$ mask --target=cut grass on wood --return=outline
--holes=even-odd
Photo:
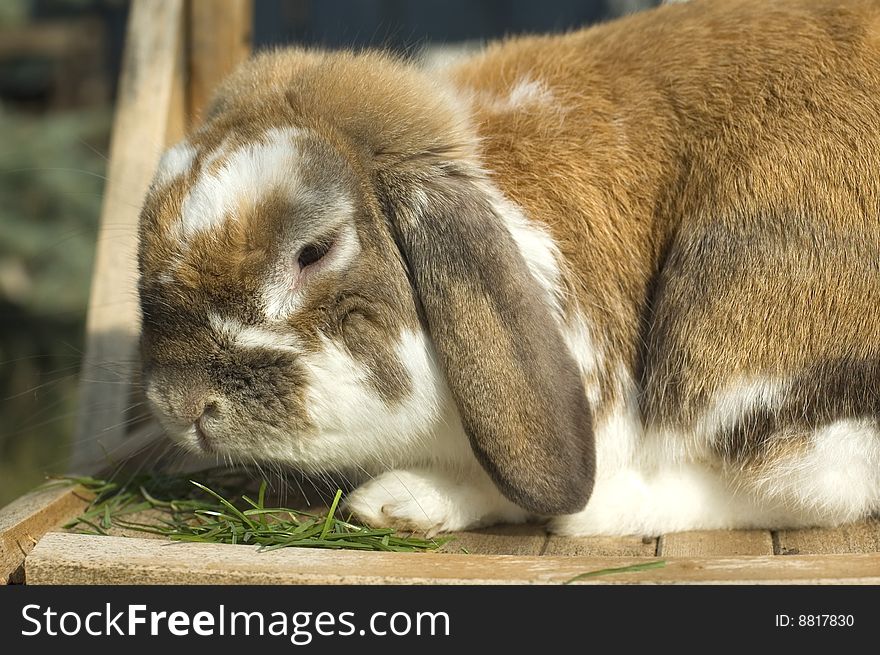
[[[636,572],[658,568],[662,568],[666,566],[666,560],[655,560],[657,561],[646,562],[622,567],[608,568],[591,571],[579,574],[564,582],[565,585],[578,581],[591,578],[624,573]]]
[[[425,539],[397,535],[393,529],[375,529],[338,518],[337,511],[342,492],[338,489],[327,516],[320,516],[285,507],[266,507],[267,482],[263,481],[255,500],[244,494],[240,494],[220,480],[212,480],[209,486],[191,479],[199,474],[180,476],[157,474],[142,474],[120,483],[88,477],[65,478],[90,490],[96,497],[85,512],[64,527],[80,533],[105,535],[114,527],[160,535],[176,541],[257,545],[261,551],[290,547],[300,547],[397,552],[418,552],[436,550],[450,539]],[[154,519],[149,522],[135,519],[145,511]]]

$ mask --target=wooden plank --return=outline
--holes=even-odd
[[[780,531],[776,533],[776,553],[780,555],[850,553],[873,553],[880,552],[880,519],[876,518],[832,529],[805,529]]]
[[[22,565],[26,556],[44,534],[59,527],[83,511],[93,496],[80,486],[50,483],[20,497],[0,510],[0,584],[22,581],[23,573]]]
[[[455,533],[451,535],[454,539],[441,547],[440,552],[453,553],[523,555],[537,556],[541,554],[548,537],[543,527],[529,524],[523,525],[498,525],[472,531]]]
[[[286,548],[259,554],[255,547],[192,543],[168,543],[156,540],[57,533],[49,533],[34,548],[24,563],[27,584],[462,584],[559,584],[583,573],[655,560],[647,558],[578,557],[533,557],[428,553],[389,553]],[[873,554],[708,558],[669,558],[665,567],[589,578],[584,582],[593,584],[674,583],[716,584],[815,584],[819,583],[880,584],[880,553]]]
[[[252,0],[225,0],[221,3],[214,0],[190,0],[188,23],[188,92],[188,111],[192,125],[199,123],[216,85],[250,54],[251,47],[251,36],[253,9]]]
[[[546,556],[585,556],[608,557],[651,557],[655,555],[658,541],[654,538],[632,537],[567,537],[554,535],[549,538],[543,553]]]
[[[659,541],[657,553],[660,557],[679,556],[725,556],[748,555],[774,555],[772,535],[768,530],[714,530],[673,533],[662,536]]]
[[[72,469],[79,471],[89,471],[124,440],[126,411],[129,400],[131,370],[137,354],[138,314],[136,286],[136,250],[138,217],[141,203],[153,174],[166,137],[176,67],[180,63],[177,48],[183,27],[183,0],[134,0],[131,9],[111,143],[108,179],[105,190],[86,328],[86,355],[83,367]]]

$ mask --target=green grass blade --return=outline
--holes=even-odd
[[[225,498],[206,486],[192,480],[190,480],[191,483],[210,495],[214,497],[222,504],[230,510],[234,515],[238,516],[241,520],[249,525],[254,525],[252,521],[243,513]]]
[[[338,488],[326,518],[320,538],[323,540],[329,532],[334,520],[334,516],[342,495],[342,490]]]
[[[609,575],[642,571],[647,570],[661,568],[665,567],[667,563],[665,560],[657,560],[623,567],[609,568],[582,573],[564,582],[565,585],[584,579]]]

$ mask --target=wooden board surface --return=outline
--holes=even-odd
[[[49,533],[33,548],[24,565],[27,584],[440,584],[561,584],[583,573],[650,561],[654,558],[568,557],[422,553],[371,553],[290,548],[260,553],[254,547],[188,543],[168,543],[145,539]],[[590,584],[677,583],[706,584],[819,584],[823,583],[880,584],[880,552],[871,554],[700,558],[669,558],[663,568],[593,577],[583,581]]]
[[[176,543],[130,531],[115,531],[112,537],[51,533],[34,545],[43,533],[54,530],[81,511],[87,502],[81,490],[54,488],[37,491],[0,511],[0,541],[4,576],[34,584],[75,583],[323,583],[557,583],[560,576],[660,559],[670,562],[667,568],[617,576],[613,579],[590,580],[599,583],[780,583],[785,582],[880,583],[880,521],[875,520],[834,529],[781,531],[772,536],[768,531],[720,531],[668,534],[659,539],[632,537],[565,537],[547,534],[542,525],[500,525],[458,534],[437,553],[411,555],[292,549],[260,554],[251,547]],[[20,566],[29,550],[24,568]]]
[[[655,555],[657,539],[653,538],[631,537],[567,537],[554,535],[549,538],[543,554],[549,556],[586,556],[609,557],[651,557]]]
[[[43,486],[17,499],[0,510],[0,584],[22,581],[23,575],[22,565],[26,556],[45,533],[56,529],[78,514],[87,506],[91,496],[85,489],[72,485],[60,485],[56,483]]]
[[[776,554],[781,555],[816,554],[824,554],[880,551],[880,519],[877,518],[831,529],[805,529],[780,531],[776,533]]]
[[[500,525],[469,532],[461,532],[450,535],[453,539],[442,547],[441,552],[452,553],[524,555],[537,556],[541,555],[548,537],[541,526],[526,525]]]
[[[773,539],[769,530],[731,530],[729,531],[696,531],[668,534],[660,537],[657,554],[662,557],[673,556],[718,556],[741,555],[774,555]]]

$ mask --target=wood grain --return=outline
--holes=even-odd
[[[880,519],[877,518],[832,529],[805,529],[780,531],[776,533],[778,555],[851,553],[856,552],[880,552]]]
[[[175,63],[171,83],[171,92],[168,107],[168,116],[165,134],[165,145],[173,145],[185,137],[189,127],[188,85],[188,27],[184,16],[184,25],[178,32],[177,40],[174,46]],[[187,11],[188,4],[184,8],[184,15]]]
[[[0,583],[21,582],[22,573],[21,568],[26,556],[45,533],[67,522],[83,511],[93,496],[80,486],[50,483],[20,497],[0,510]]]
[[[609,557],[651,557],[655,555],[657,539],[653,538],[631,537],[568,537],[553,535],[548,539],[543,555],[548,556],[586,556]]]
[[[136,254],[138,217],[141,205],[167,137],[176,66],[180,64],[179,43],[183,26],[183,0],[135,0],[131,8],[111,142],[107,184],[105,188],[86,326],[86,354],[83,367],[72,469],[88,473],[125,440],[126,409],[129,403],[131,369],[136,358],[139,326],[136,286]]]
[[[212,0],[189,0],[188,37],[188,111],[191,127],[200,122],[213,92],[218,83],[249,55],[251,48],[251,35],[253,8],[252,0],[226,0],[219,2]]]
[[[582,573],[655,560],[651,558],[573,557],[533,557],[428,553],[372,553],[291,548],[259,553],[255,547],[190,543],[167,543],[145,539],[49,533],[34,548],[24,563],[27,584],[466,584],[560,584]],[[867,554],[776,557],[669,558],[666,567],[590,578],[582,582],[591,584],[676,583],[713,584],[816,584],[821,583],[880,584],[880,553]]]
[[[455,533],[451,535],[454,539],[441,547],[440,552],[453,553],[488,554],[528,555],[537,556],[541,554],[548,537],[542,526],[526,525],[499,525],[472,531]]]
[[[748,555],[774,555],[772,535],[768,530],[720,530],[716,531],[696,531],[666,534],[659,539],[658,556],[664,557],[673,556],[725,556]]]

